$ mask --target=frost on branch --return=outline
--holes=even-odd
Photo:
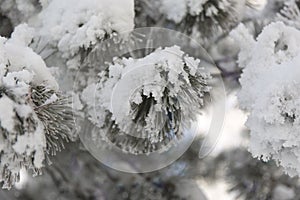
[[[189,128],[191,123],[201,111],[204,104],[204,97],[209,91],[208,81],[210,77],[199,65],[200,60],[187,56],[178,46],[175,46],[163,49],[160,48],[145,57],[139,59],[127,58],[117,58],[110,64],[108,69],[99,74],[100,78],[99,83],[90,85],[84,90],[81,98],[88,108],[89,118],[100,130],[96,133],[95,138],[101,138],[117,145],[124,151],[136,154],[153,152],[166,146],[174,139],[180,139],[180,136]]]
[[[134,26],[133,20],[134,16],[133,0],[92,0],[76,1],[76,3],[72,0],[53,0],[43,3],[43,8],[39,16],[37,26],[37,30],[40,30],[40,38],[45,41],[51,46],[58,49],[63,58],[67,59],[67,66],[74,68],[78,68],[80,64],[81,56],[88,52],[94,45],[116,33],[121,33],[131,31]]]
[[[183,31],[189,34],[200,32],[201,36],[209,37],[214,36],[215,33],[218,32],[230,30],[233,26],[237,24],[241,17],[241,11],[244,5],[244,0],[182,0],[178,1],[170,0],[160,0],[161,2],[160,11],[165,15],[167,19],[172,21]]]
[[[243,72],[240,81],[242,88],[239,94],[239,100],[242,108],[250,112],[246,126],[251,130],[250,150],[254,157],[258,157],[266,161],[272,158],[280,165],[284,167],[286,173],[292,176],[300,174],[300,141],[299,137],[300,127],[300,70],[299,66],[300,58],[300,31],[294,28],[285,25],[281,22],[277,23],[273,23],[267,26],[258,37],[252,47],[252,51],[248,51],[248,48],[241,48],[241,55],[246,55],[243,51],[247,50],[249,56],[239,58],[240,64],[245,64]],[[241,33],[245,33],[244,27],[240,26],[232,35],[235,36]]]
[[[68,104],[68,100],[59,93],[57,83],[51,74],[40,56],[34,53],[27,45],[29,43],[31,30],[25,25],[19,25],[12,35],[12,39],[0,38],[0,139],[0,180],[3,184],[3,188],[9,188],[19,180],[19,173],[21,168],[32,169],[35,175],[40,174],[47,154],[53,155],[63,147],[63,140],[67,141],[74,138],[72,130],[73,126],[73,116],[71,107]]]

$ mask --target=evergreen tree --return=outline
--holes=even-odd
[[[140,199],[161,200],[207,199],[201,189],[225,181],[228,193],[233,193],[235,199],[284,200],[299,199],[300,147],[299,138],[300,122],[299,79],[300,1],[296,0],[90,0],[81,1],[65,0],[1,0],[0,5],[0,181],[2,187],[0,199],[32,200],[39,199],[63,199],[136,200]],[[237,94],[237,100],[240,108],[235,108],[247,117],[245,130],[238,130],[247,136],[242,139],[249,143],[247,147],[231,148],[199,159],[199,154],[211,142],[220,146],[217,135],[209,137],[204,132],[212,133],[218,128],[211,124],[210,130],[202,130],[199,126],[209,126],[215,115],[214,110],[219,108],[214,103],[222,100],[220,77],[222,77],[229,97]],[[157,161],[160,165],[152,170],[139,170],[147,165],[152,167]],[[122,172],[108,167],[121,169],[136,169],[135,173]],[[167,31],[167,35],[158,32],[159,27]],[[169,162],[175,151],[179,156]],[[216,200],[224,198],[215,193]],[[235,117],[226,120],[239,122]],[[184,142],[190,147],[185,149]],[[229,134],[221,137],[233,137]],[[40,176],[31,178],[31,174]],[[192,128],[197,130],[194,134]]]

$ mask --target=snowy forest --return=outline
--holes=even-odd
[[[0,0],[0,200],[300,200],[300,0]]]

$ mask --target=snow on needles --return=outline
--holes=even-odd
[[[251,48],[242,45],[238,63],[244,68],[240,81],[242,87],[239,96],[239,101],[242,108],[249,112],[249,116],[246,124],[250,131],[250,150],[254,156],[265,160],[274,159],[278,165],[281,165],[290,176],[300,175],[300,140],[299,136],[300,132],[300,69],[299,65],[300,61],[300,31],[294,28],[285,25],[281,22],[276,22],[266,26],[256,40],[252,39],[247,33],[245,27],[242,25],[232,32],[232,36],[241,44],[250,44]],[[247,38],[252,41],[241,41],[241,38]]]
[[[206,12],[203,14],[207,17],[211,17],[218,14],[218,8],[212,3],[208,1],[210,0],[183,0],[179,1],[167,0],[161,0],[162,4],[162,5],[161,9],[163,13],[166,13],[167,19],[172,20],[177,23],[180,23],[181,20],[189,14],[193,16],[198,15],[202,12]],[[228,0],[221,0],[216,4],[219,5],[221,9],[222,8],[226,8],[227,6],[231,4]],[[204,8],[205,4],[207,4],[208,2],[209,6],[205,6],[208,8]]]
[[[40,168],[43,167],[46,154],[50,147],[47,142],[51,136],[46,136],[54,133],[48,131],[52,127],[46,123],[45,119],[51,120],[51,114],[55,111],[53,106],[51,107],[52,111],[47,113],[47,118],[42,119],[44,110],[37,107],[38,103],[46,103],[51,101],[47,106],[53,103],[57,98],[52,98],[45,96],[46,92],[53,94],[58,91],[58,85],[54,78],[49,71],[41,57],[35,53],[27,46],[30,39],[30,34],[33,31],[25,25],[20,25],[15,30],[10,39],[0,37],[0,182],[3,182],[3,188],[9,188],[19,180],[19,173],[22,168],[32,169],[35,175],[40,174]],[[45,89],[42,94],[38,92],[41,88]]]
[[[58,84],[55,79],[51,74],[45,63],[41,57],[37,54],[29,47],[27,46],[33,37],[33,29],[29,28],[26,24],[22,24],[15,28],[15,30],[12,34],[11,39],[7,40],[5,38],[1,38],[0,49],[1,47],[0,60],[2,65],[11,65],[8,69],[10,71],[18,71],[24,69],[34,74],[32,81],[33,83],[38,85],[41,84],[45,84],[50,88],[54,90],[58,90]]]
[[[159,146],[169,142],[169,140],[175,137],[179,138],[185,129],[189,128],[190,123],[196,118],[204,104],[204,95],[210,91],[207,81],[211,77],[203,69],[199,67],[200,60],[188,56],[177,46],[166,48],[158,49],[145,57],[139,59],[127,58],[123,58],[115,59],[113,63],[109,65],[108,70],[100,73],[100,79],[99,83],[89,85],[83,92],[82,99],[86,103],[89,110],[90,120],[102,129],[103,134],[109,132],[109,135],[104,135],[104,137],[109,138],[113,136],[117,138],[125,134],[130,135],[125,141],[131,140],[131,144],[123,141],[124,150],[136,154],[143,152],[153,152]],[[112,127],[114,127],[113,130],[107,131]],[[110,126],[111,122],[113,122],[114,126]],[[143,138],[139,142],[138,138]]]
[[[39,25],[38,30],[40,30],[41,37],[45,39],[51,44],[58,48],[64,58],[70,59],[77,55],[80,49],[87,49],[98,42],[108,37],[115,32],[118,33],[122,33],[130,31],[134,28],[134,4],[133,0],[87,0],[74,2],[74,0],[52,0],[43,3],[44,7],[38,17]],[[71,66],[72,61],[68,60]]]

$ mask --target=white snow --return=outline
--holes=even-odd
[[[161,12],[167,14],[167,18],[174,21],[174,22],[178,23],[186,16],[187,12],[187,4],[186,0],[179,1],[169,0],[161,0],[162,7],[161,8]]]
[[[16,142],[13,146],[14,151],[20,155],[24,154],[25,155],[29,155],[33,154],[34,156],[34,167],[39,168],[43,167],[43,162],[45,158],[44,151],[46,147],[46,140],[44,131],[44,127],[42,123],[42,122],[37,119],[39,123],[38,124],[36,130],[32,133],[26,133],[23,135],[18,136],[18,140]]]
[[[160,2],[160,7],[158,8],[160,12],[166,15],[167,19],[174,21],[175,23],[179,23],[188,15],[194,16],[198,16],[202,14],[206,17],[210,17],[214,19],[214,16],[216,16],[220,14],[220,10],[226,11],[232,5],[236,6],[236,8],[241,9],[239,8],[243,3],[243,1],[241,0],[236,1],[232,3],[231,1],[227,0],[219,0],[217,4],[218,8],[212,3],[207,0],[176,0],[178,1],[170,0],[159,0]],[[204,8],[204,4],[206,8],[205,10]]]
[[[32,49],[27,46],[31,41],[33,32],[27,25],[23,24],[15,29],[10,39],[0,38],[0,85],[1,89],[0,104],[0,119],[1,127],[4,131],[0,135],[1,140],[0,145],[1,150],[0,175],[0,181],[4,181],[3,188],[10,188],[18,179],[18,175],[22,167],[40,169],[43,165],[45,158],[46,141],[45,128],[43,124],[35,113],[34,106],[30,99],[30,92],[32,87],[43,85],[48,89],[58,90],[58,84],[52,75],[41,57],[35,53]],[[56,100],[58,96],[54,95],[45,103],[49,103]],[[6,173],[11,173],[11,180],[7,180]]]
[[[266,161],[273,158],[279,165],[283,166],[286,172],[292,176],[300,174],[300,140],[299,136],[300,130],[300,69],[299,65],[300,61],[300,31],[294,28],[287,26],[280,22],[268,25],[258,37],[254,45],[252,41],[243,43],[252,46],[253,50],[249,52],[249,47],[241,46],[240,60],[239,64],[244,64],[244,69],[240,82],[242,87],[239,93],[239,100],[241,107],[249,112],[249,116],[246,125],[250,130],[250,150],[254,157],[259,157]],[[239,30],[238,32],[245,36],[245,30]],[[234,37],[238,39],[242,38],[250,38],[248,37]],[[238,29],[245,29],[241,25]],[[233,37],[239,34],[234,32]]]
[[[54,94],[56,93],[52,94],[50,98],[45,101],[43,105],[51,104],[56,101],[58,100],[58,98],[56,94]]]
[[[92,45],[94,45],[101,40],[105,39],[107,33],[109,36],[113,32],[122,33],[131,31],[134,27],[134,5],[133,0],[91,0],[77,1],[74,4],[74,0],[52,0],[47,3],[43,2],[44,7],[39,16],[36,25],[40,36],[51,44],[58,47],[64,58],[68,58],[68,63],[69,67],[74,67],[72,64],[72,59],[78,60],[76,57],[80,48],[86,49]],[[78,61],[74,63],[77,64]]]
[[[160,125],[163,121],[168,109],[165,101],[166,97],[164,91],[168,88],[168,95],[172,104],[181,111],[182,122],[187,128],[200,112],[203,105],[203,100],[201,96],[205,92],[209,92],[209,87],[203,86],[197,91],[193,90],[190,81],[190,76],[198,77],[202,76],[204,83],[211,77],[203,69],[199,67],[200,60],[188,56],[177,46],[171,46],[173,47],[159,48],[150,54],[142,58],[137,59],[129,58],[117,58],[109,66],[109,71],[107,75],[105,72],[99,74],[100,78],[99,83],[92,83],[84,90],[81,96],[82,102],[87,105],[89,118],[96,125],[101,128],[103,124],[107,123],[107,119],[103,113],[112,113],[112,118],[123,133],[132,134],[136,131],[142,137],[155,138],[161,129]],[[148,98],[153,97],[156,101],[147,114],[145,118],[145,125],[142,126],[134,124],[136,129],[132,130],[133,123],[132,104],[140,105],[143,101],[143,96]],[[179,103],[175,102],[172,97],[178,98]],[[154,137],[148,136],[153,134]],[[164,73],[168,76],[163,76]]]
[[[15,114],[13,110],[14,110],[14,102],[7,97],[6,96],[2,96],[4,97],[0,98],[0,118],[1,126],[6,129],[6,130],[10,132],[14,132],[14,126]]]
[[[16,32],[12,33],[12,38],[7,40],[1,47],[1,51],[5,54],[5,63],[9,63],[8,71],[13,72],[21,71],[25,69],[34,74],[33,83],[37,85],[43,84],[54,90],[58,90],[59,86],[55,79],[50,72],[42,58],[37,54],[33,50],[27,46],[31,36],[26,34],[32,34],[33,30],[31,30],[27,25],[21,25],[16,28]]]

